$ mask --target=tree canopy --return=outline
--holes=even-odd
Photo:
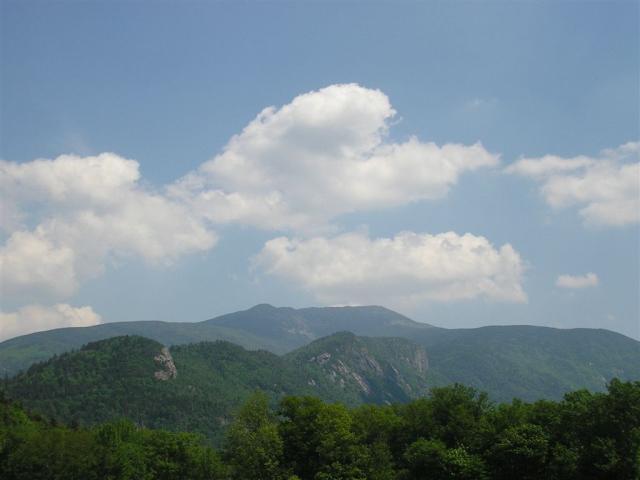
[[[640,383],[612,380],[606,393],[592,393],[584,390],[568,393],[562,401],[490,403],[485,395],[469,387],[455,385],[433,389],[429,396],[406,404],[388,405],[365,405],[351,409],[341,404],[327,403],[313,397],[285,397],[274,409],[265,393],[257,391],[238,410],[227,430],[222,448],[219,452],[200,435],[147,429],[128,420],[112,421],[91,427],[66,426],[27,412],[18,404],[2,398],[0,402],[0,476],[4,479],[103,479],[340,480],[425,480],[456,479],[593,480],[597,479],[636,480],[640,477]]]

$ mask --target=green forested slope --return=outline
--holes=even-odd
[[[462,383],[488,392],[493,400],[506,401],[517,398],[533,401],[541,398],[560,399],[568,391],[584,388],[594,391],[604,391],[608,382],[615,377],[627,380],[640,380],[640,342],[608,330],[582,329],[562,330],[542,327],[522,326],[508,326],[446,331],[436,341],[416,336],[415,341],[424,344],[430,359],[430,385],[444,385],[454,383]]]
[[[153,339],[165,345],[184,344],[203,341],[225,340],[252,349],[265,349],[276,352],[282,352],[286,350],[276,339],[260,338],[249,332],[228,328],[205,322],[174,322],[141,321],[137,322],[120,322],[108,323],[90,327],[75,327],[39,332],[10,339],[0,343],[0,374],[12,375],[27,368],[34,363],[49,359],[53,355],[80,348],[85,344],[117,336],[136,335]]]
[[[516,397],[532,400],[541,398],[560,399],[565,392],[581,387],[603,392],[607,381],[614,377],[629,380],[640,380],[640,342],[607,330],[579,329],[564,330],[544,327],[522,326],[502,326],[467,329],[444,329],[416,322],[383,307],[343,307],[294,309],[259,305],[250,309],[198,323],[135,322],[105,324],[94,327],[63,329],[23,336],[0,343],[0,373],[11,375],[37,361],[45,360],[54,354],[76,349],[88,342],[120,335],[139,335],[153,339],[165,345],[175,345],[209,340],[224,339],[251,349],[263,349],[279,354],[290,352],[326,335],[345,330],[361,335],[405,338],[425,347],[430,364],[427,381],[430,386],[460,382],[487,391],[493,400],[507,400]]]
[[[9,381],[7,389],[9,397],[21,400],[28,408],[61,421],[93,424],[121,417],[126,417],[144,426],[199,432],[215,438],[229,419],[233,408],[238,405],[256,388],[262,388],[273,396],[297,393],[308,393],[301,378],[293,373],[280,357],[265,351],[246,351],[241,347],[225,342],[206,343],[175,346],[170,350],[177,374],[166,379],[156,378],[156,372],[168,371],[156,359],[163,347],[159,342],[141,337],[128,336],[112,338],[89,344],[81,350],[63,354],[44,363],[34,365],[26,372]]]
[[[315,368],[309,360],[315,351],[302,349],[285,358],[265,351],[249,351],[230,343],[220,341],[174,346],[169,351],[156,341],[136,336],[117,337],[88,344],[81,350],[63,354],[46,362],[32,366],[29,370],[6,382],[5,387],[10,397],[22,401],[29,408],[61,421],[95,424],[124,416],[144,426],[200,432],[216,440],[234,411],[256,388],[266,392],[273,401],[287,395],[315,395],[329,401],[339,401],[351,405],[364,402],[405,401],[425,393],[425,369],[403,364],[396,350],[399,346],[413,360],[419,348],[402,339],[358,339],[351,334],[339,334],[327,339],[321,352],[340,352],[340,361],[344,369],[332,377],[329,371]],[[363,350],[368,362],[382,369],[378,372],[368,364],[361,364]],[[398,375],[392,371],[392,364],[398,367]]]

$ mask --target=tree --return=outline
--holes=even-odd
[[[366,451],[366,463],[362,466],[368,480],[395,480],[397,476],[397,467],[394,458],[394,447],[399,445],[399,438],[402,425],[401,419],[394,408],[389,406],[364,405],[352,411],[352,424],[357,441]]]
[[[284,477],[282,466],[283,443],[278,431],[278,426],[269,408],[268,396],[261,392],[255,392],[245,403],[239,411],[234,421],[228,429],[224,456],[231,468],[232,478],[240,480],[276,480]]]
[[[486,469],[482,459],[469,453],[462,447],[450,449],[440,440],[429,440],[421,438],[409,446],[404,455],[405,467],[402,477],[407,480],[481,480],[486,478]]]
[[[567,395],[561,405],[562,411],[561,423],[564,443],[574,446],[580,453],[577,463],[578,477],[588,479],[594,478],[605,479],[640,478],[640,462],[637,455],[640,450],[640,382],[623,382],[614,378],[608,385],[608,393],[591,394],[585,391],[573,392]]]
[[[524,480],[533,480],[545,477],[544,473],[547,463],[549,443],[546,433],[541,426],[526,423],[508,428],[500,434],[496,443],[490,451],[491,462],[494,468],[494,478],[507,480],[517,478]]]
[[[458,384],[450,386],[432,389],[430,398],[433,433],[449,447],[468,446],[477,443],[482,427],[481,422],[485,420],[485,415],[492,409],[486,393],[477,391],[473,388]]]
[[[319,460],[319,468],[315,475],[314,480],[366,480],[362,467],[366,460],[366,449],[357,444],[356,437],[352,430],[352,420],[349,412],[344,405],[338,404],[323,405],[316,419],[317,439],[317,449]]]
[[[359,445],[352,428],[352,418],[347,408],[339,404],[325,404],[318,399],[311,397],[287,397],[280,403],[280,413],[283,418],[280,427],[285,449],[286,462],[293,472],[303,480],[365,480],[363,469],[367,457],[366,448]]]

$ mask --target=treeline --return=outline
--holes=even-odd
[[[486,395],[461,385],[433,389],[429,397],[401,405],[378,406],[368,405],[350,409],[340,404],[329,404],[312,397],[285,397],[275,410],[269,407],[268,397],[258,391],[239,409],[220,449],[213,448],[199,435],[146,429],[124,420],[87,428],[59,425],[40,417],[27,414],[20,406],[5,399],[0,402],[0,476],[3,480],[20,479],[79,479],[183,480],[187,479],[254,480],[371,480],[508,479],[583,480],[591,479],[636,480],[640,477],[640,383],[612,380],[606,393],[591,393],[584,390],[568,393],[561,402],[543,401],[527,403],[516,400],[509,404],[491,404]]]

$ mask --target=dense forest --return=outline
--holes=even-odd
[[[126,420],[113,421],[90,427],[66,425],[26,412],[19,404],[2,397],[0,404],[0,477],[4,479],[83,479],[136,479],[322,480],[557,479],[595,479],[632,480],[640,478],[640,382],[624,382],[613,379],[606,393],[594,393],[584,390],[571,392],[558,402],[545,400],[529,403],[515,400],[510,403],[492,404],[486,394],[460,384],[432,389],[428,396],[405,404],[383,405],[366,405],[350,408],[338,403],[326,403],[314,397],[287,396],[274,408],[270,407],[269,397],[257,390],[237,411],[220,448],[215,449],[200,435],[148,429]]]
[[[62,423],[89,426],[121,418],[128,418],[138,424],[157,429],[200,433],[216,444],[221,444],[224,430],[233,417],[233,412],[256,390],[264,391],[273,407],[285,396],[314,396],[331,403],[336,402],[351,406],[366,403],[403,403],[426,394],[426,358],[422,349],[403,339],[363,338],[343,331],[319,340],[286,356],[280,356],[264,351],[250,351],[228,342],[211,342],[174,346],[164,354],[171,357],[175,371],[165,377],[167,365],[159,361],[163,346],[152,340],[135,336],[116,337],[88,344],[79,351],[65,353],[40,364],[34,365],[27,371],[1,383],[8,397],[21,402],[29,410]]]

